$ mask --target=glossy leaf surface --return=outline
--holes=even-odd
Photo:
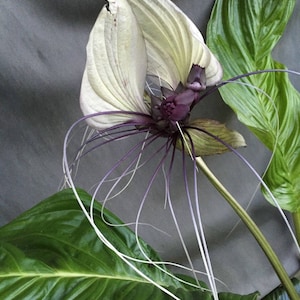
[[[80,208],[74,195],[71,190],[64,190],[43,201],[8,224],[0,229],[0,299],[13,299],[170,299],[170,297],[152,284],[143,279],[131,268],[119,258],[99,240]],[[138,246],[133,232],[127,227],[111,227],[104,223],[100,217],[101,206],[96,203],[94,213],[95,222],[103,234],[123,253],[137,258],[144,259]],[[179,299],[211,299],[211,293],[187,286],[172,278],[149,263],[134,263],[139,269],[158,283],[174,293]],[[152,260],[159,261],[158,257],[152,249],[142,241],[140,241],[143,249]],[[105,221],[116,224],[123,224],[120,220],[108,211],[104,210]],[[90,205],[91,196],[81,190],[77,191],[87,207]]]
[[[251,86],[247,86],[234,83],[228,84],[219,89],[224,100],[236,113],[240,121],[247,125],[266,146],[275,153],[265,178],[267,184],[278,201],[281,207],[293,212],[300,209],[300,102],[300,96],[290,82],[287,73],[274,72],[254,75],[239,80]],[[247,0],[243,1],[227,0],[220,0],[215,4],[209,24],[207,33],[209,46],[219,59],[224,71],[224,80],[249,72],[267,69],[284,69],[285,67],[272,59],[271,52],[282,34],[293,10],[295,1],[281,1]],[[272,202],[267,193],[264,195]]]

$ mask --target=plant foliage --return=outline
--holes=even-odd
[[[290,82],[287,74],[282,72],[273,72],[249,76],[241,80],[245,85],[231,83],[220,88],[221,95],[225,102],[232,108],[239,118],[274,154],[271,164],[264,179],[270,189],[282,208],[296,213],[300,208],[300,96]],[[220,0],[215,3],[207,30],[208,45],[217,56],[224,70],[224,80],[249,72],[267,69],[286,69],[283,65],[273,60],[271,56],[271,52],[283,33],[295,5],[295,0],[283,1],[245,0],[241,1],[231,0]],[[272,203],[268,193],[264,191],[266,198]]]
[[[262,299],[264,300],[288,300],[290,299],[285,289],[281,286],[277,288],[269,294]],[[292,281],[296,290],[300,296],[300,282],[297,278],[293,278]]]
[[[0,229],[0,299],[15,299],[128,299],[171,299],[168,295],[141,277],[113,252],[100,241],[79,206],[72,190],[64,190],[43,201],[11,222]],[[149,263],[132,262],[136,267],[156,282],[176,294],[179,299],[212,299],[212,293],[186,285],[171,277]],[[134,234],[128,227],[113,227],[106,224],[100,217],[102,206],[95,202],[94,216],[96,224],[103,234],[122,252],[127,255],[144,260]],[[147,244],[140,240],[143,251],[153,260],[159,261],[159,257]],[[104,217],[106,221],[115,224],[123,224],[120,220],[108,211],[104,209]],[[89,207],[92,197],[82,190],[77,191],[87,208]],[[241,298],[244,299],[256,299],[257,293]],[[167,270],[162,264],[162,269]],[[229,298],[238,300],[239,298]]]

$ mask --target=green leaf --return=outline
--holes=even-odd
[[[169,297],[137,274],[120,259],[99,240],[78,205],[72,190],[65,190],[45,200],[10,223],[0,229],[0,299],[73,299],[77,298],[84,299],[169,299]],[[105,224],[100,218],[101,206],[96,203],[94,215],[98,226],[103,233],[125,254],[143,259],[137,244],[134,233],[126,227],[111,227]],[[151,265],[139,263],[139,269],[163,286],[178,294],[185,300],[188,295],[186,287]],[[105,209],[104,214],[107,221],[117,224],[121,224],[120,220]],[[154,260],[160,260],[151,248],[141,241],[144,251]],[[91,197],[83,191],[78,191],[81,198],[88,207]],[[196,290],[198,296],[209,297],[211,293],[206,293]]]
[[[184,132],[185,142],[189,144],[189,149],[193,149],[192,148],[190,140],[192,141],[196,157],[197,156],[220,154],[229,151],[228,147],[220,143],[219,140],[223,141],[227,144],[234,148],[247,146],[244,139],[238,132],[230,130],[223,124],[219,123],[218,121],[206,119],[198,119],[189,123],[189,125],[184,128]],[[177,139],[177,148],[182,149],[182,143],[180,139]],[[185,151],[189,154],[187,147],[185,147]]]
[[[141,277],[100,241],[81,210],[74,195],[72,190],[64,190],[43,201],[11,222],[0,229],[0,299],[57,299],[160,299],[171,299],[168,295]],[[158,283],[172,292],[180,299],[196,299],[211,300],[212,294],[184,284],[172,278],[149,263],[133,263],[138,269]],[[98,227],[105,236],[123,253],[137,258],[144,259],[136,241],[135,234],[127,227],[110,227],[100,218],[101,208],[100,203],[95,203],[94,217]],[[159,257],[150,247],[140,240],[143,251],[153,260],[159,261]],[[104,217],[109,223],[122,224],[120,220],[108,211],[104,209]],[[82,190],[77,190],[86,207],[89,207],[92,197]],[[161,266],[166,271],[166,267]]]
[[[220,88],[220,92],[224,100],[236,113],[240,121],[247,125],[266,146],[275,153],[265,178],[266,183],[278,201],[281,207],[293,212],[300,210],[300,96],[290,82],[286,73],[275,72],[277,73],[266,73],[243,78],[243,82],[263,90],[270,98],[253,87],[231,83]],[[218,58],[224,70],[224,80],[249,72],[266,69],[284,69],[285,67],[272,59],[271,52],[281,36],[293,10],[295,1],[259,0],[218,0],[214,6],[208,28],[208,45]],[[266,199],[273,203],[268,194],[265,192]]]
[[[280,286],[262,299],[265,300],[289,300],[290,298],[287,293],[285,289],[281,286]],[[292,281],[296,290],[300,297],[300,282],[297,278],[293,278]]]

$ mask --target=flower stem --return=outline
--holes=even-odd
[[[205,163],[201,157],[197,157],[196,160],[197,164],[213,185],[229,204],[241,219],[247,227],[254,237],[265,254],[272,266],[274,270],[277,274],[282,284],[286,290],[291,300],[299,300],[299,297],[286,271],[279,260],[277,256],[268,242],[258,227],[253,220],[229,192],[215,176],[208,167]],[[298,221],[300,216],[299,214],[297,219]],[[300,230],[300,221],[298,224]]]
[[[292,213],[293,221],[295,229],[296,238],[299,246],[300,246],[300,210],[296,212],[294,212]]]

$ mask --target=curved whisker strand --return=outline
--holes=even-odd
[[[174,147],[171,160],[169,168],[168,176],[166,178],[166,182],[167,198],[169,206],[170,211],[180,240],[182,246],[187,259],[190,266],[190,269],[196,281],[197,281],[197,278],[196,271],[193,264],[192,259],[190,255],[186,244],[181,231],[180,228],[173,206],[170,193],[170,177],[173,165],[175,152],[175,148]]]
[[[123,156],[118,160],[115,164],[106,174],[101,180],[97,186],[92,196],[90,213],[92,217],[93,207],[93,206],[96,196],[96,195],[103,184],[106,180],[106,178],[112,174],[128,157],[138,149],[139,149],[140,145],[145,143],[146,140],[154,140],[158,138],[160,136],[158,135],[155,135],[148,137],[134,146]],[[135,158],[130,166],[131,168],[131,166],[137,158],[136,156]]]
[[[103,234],[98,228],[94,221],[93,217],[89,213],[80,197],[77,192],[75,185],[72,178],[68,163],[67,148],[67,144],[71,130],[80,122],[76,122],[69,130],[66,135],[64,143],[63,154],[63,167],[67,181],[67,182],[73,191],[79,205],[85,216],[91,225],[98,238],[122,260],[126,264],[136,272],[140,276],[155,286],[174,299],[181,300],[166,288],[162,286],[138,269],[123,253],[119,252]]]
[[[82,153],[81,158],[94,150],[98,148],[111,142],[118,141],[126,137],[126,138],[129,137],[136,135],[138,135],[144,132],[145,131],[137,131],[136,129],[132,129],[131,131],[127,130],[123,132],[118,132],[115,134],[119,134],[119,135],[110,139],[106,139],[102,142],[93,146],[94,147],[89,148],[86,152]],[[103,137],[99,137],[97,139],[101,138]],[[120,135],[120,134],[124,134],[125,135]],[[130,126],[132,126],[131,124]]]
[[[112,111],[110,112],[96,113],[82,117],[71,125],[65,136],[63,148],[64,153],[63,158],[63,170],[65,175],[65,168],[70,168],[72,165],[69,164],[67,159],[66,151],[70,142],[73,138],[72,135],[75,128],[88,119],[91,118],[98,116],[104,115],[123,114],[136,115],[146,118],[144,119],[149,118],[149,116],[139,113],[128,112],[120,111]],[[145,123],[138,122],[134,121],[135,122],[129,122],[124,126],[132,126],[145,125]],[[120,125],[112,126],[111,129],[120,128],[123,124]],[[85,146],[88,142],[86,140],[83,145],[82,144],[78,150],[80,152],[80,148]],[[108,130],[109,129],[106,129],[102,131],[98,131],[98,133],[104,132]],[[65,178],[66,183],[65,183],[67,186],[68,182],[68,178]],[[151,123],[150,120],[149,123]]]
[[[139,161],[133,169],[130,169],[130,168],[125,172],[123,173],[123,177],[127,176],[133,173],[134,173],[145,165],[149,159],[140,164]],[[115,182],[119,180],[120,176],[112,178],[109,179],[107,179],[103,182],[109,183],[107,182]],[[93,185],[92,185],[91,189],[95,189],[95,187],[99,184],[97,183]],[[118,196],[116,195],[112,197]],[[118,195],[120,193],[119,191]],[[147,135],[147,132],[146,133]]]
[[[193,163],[193,171],[194,187],[195,203],[198,221],[202,242],[207,260],[208,267],[210,271],[211,279],[215,294],[217,294],[217,289],[214,275],[210,257],[208,248],[205,236],[202,220],[201,216],[199,203],[198,188],[197,181],[198,183],[197,177],[198,169],[195,157],[195,152],[194,145],[192,139],[188,133],[187,133],[190,143],[191,144],[194,158]]]
[[[130,179],[129,181],[122,189],[112,196],[110,198],[109,196],[112,192],[119,181],[129,174],[131,173],[135,173],[140,167],[141,166],[138,166],[141,155],[145,147],[149,146],[149,145],[157,139],[157,138],[161,135],[157,134],[155,135],[151,135],[150,137],[146,136],[146,138],[135,146],[134,148],[138,149],[139,146],[142,145],[139,154],[135,157],[134,157],[132,161],[129,165],[121,175],[115,178],[111,179],[105,179],[111,174],[105,174],[107,175],[103,178],[102,178],[101,182],[96,185],[97,186],[94,193],[94,199],[96,196],[96,194],[100,188],[103,183],[112,182],[110,181],[115,182],[114,184],[106,196],[102,205],[102,212],[101,216],[103,220],[104,221],[103,211],[105,206],[105,203],[113,198],[117,196],[124,191],[130,182]],[[163,146],[151,155],[142,165],[146,164],[156,155],[164,148],[164,144]],[[131,166],[133,165],[136,160],[137,162],[135,168],[137,169],[130,170]],[[123,159],[120,159],[119,164],[115,165],[114,169],[116,169],[123,161]],[[134,174],[132,174],[131,178],[133,178]]]
[[[146,143],[146,139],[147,141],[148,137],[146,137],[137,156],[133,158],[133,159],[128,166],[124,171],[117,179],[116,181],[111,188],[105,198],[103,204],[103,210],[106,202],[111,199],[117,196],[124,191],[126,187],[128,187],[129,184],[133,178],[137,169],[132,171],[134,171],[129,180],[122,189],[115,194],[111,197],[110,196],[110,195],[113,191],[122,178],[128,174],[128,171],[135,162],[135,167],[138,168],[138,165],[141,158],[141,156],[145,148],[150,145],[150,143],[154,141],[156,138],[154,139],[152,135],[152,139],[147,145]],[[163,149],[166,145],[162,145],[156,152],[152,154],[150,158],[149,157],[145,163],[149,162],[154,156],[159,154]],[[102,218],[104,218],[103,214],[102,213]]]
[[[136,158],[135,157],[132,161],[122,174],[117,178],[116,178],[115,182],[110,190],[106,196],[104,200],[104,203],[109,200],[117,196],[123,192],[128,186],[132,180],[136,173],[139,167],[139,165],[143,151],[145,148],[147,139],[149,135],[149,132],[147,132],[144,140],[142,143],[141,148]],[[112,192],[117,184],[121,181],[121,179],[128,175],[128,174],[132,174],[131,175],[128,181],[122,189],[111,197],[109,197]],[[132,165],[134,164],[135,162],[135,165],[132,170],[130,170]]]
[[[249,77],[255,75],[267,73],[278,73],[276,72],[282,73],[286,73],[295,75],[300,76],[300,72],[292,70],[286,69],[268,69],[264,70],[259,70],[239,75],[227,80],[224,83],[222,82],[216,86],[222,86],[228,83],[228,82],[232,82],[238,80],[242,78]]]
[[[240,79],[251,76],[256,75],[267,73],[274,73],[278,72],[291,74],[294,75],[300,76],[300,72],[292,70],[286,69],[267,69],[265,70],[259,70],[239,75],[226,80],[227,81],[222,81],[218,84],[209,89],[201,95],[199,101],[202,99],[215,92],[221,87]]]
[[[131,129],[129,130],[125,130],[118,132],[117,131],[118,136],[109,140],[106,140],[101,143],[98,144],[83,152],[86,146],[86,143],[82,145],[81,144],[80,150],[78,150],[76,157],[76,159],[69,167],[72,173],[72,169],[74,168],[75,165],[76,169],[78,169],[79,160],[86,155],[92,151],[108,143],[118,141],[120,137],[122,138],[123,137],[119,135],[121,134],[124,133],[124,136],[131,136],[143,133],[143,131],[138,131],[135,129],[133,133]],[[99,137],[97,139],[93,138],[94,143]],[[89,143],[91,142],[89,139]]]
[[[89,214],[79,196],[74,185],[72,185],[72,188],[75,196],[81,208],[94,230],[100,240],[110,249],[122,260],[139,275],[146,280],[173,298],[173,299],[180,300],[180,298],[179,298],[167,289],[162,286],[141,271],[129,260],[127,256],[117,250],[102,233],[98,228],[92,218],[90,218]]]
[[[147,262],[152,264],[163,272],[174,278],[178,278],[176,276],[170,273],[164,269],[162,268],[145,253],[140,243],[138,235],[138,226],[141,213],[143,207],[151,187],[159,171],[162,167],[167,157],[173,143],[173,141],[169,139],[168,139],[166,143],[166,151],[162,158],[161,158],[152,175],[148,184],[140,205],[136,218],[135,232],[137,245],[140,249],[141,253],[145,258]],[[174,147],[173,150],[174,152]]]
[[[168,198],[167,196],[169,187],[167,184],[167,183],[169,179],[167,178],[167,174],[165,169],[165,165],[163,164],[162,168],[163,178],[164,176],[165,187],[165,191],[164,195],[165,193],[164,205],[164,209],[166,209],[167,208]]]
[[[168,145],[166,150],[163,156],[160,160],[153,173],[148,184],[145,192],[141,201],[141,203],[137,213],[136,220],[136,224],[137,224],[139,223],[139,220],[141,213],[143,207],[149,192],[152,185],[158,173],[166,159],[170,150],[171,146],[169,139],[168,139],[166,143],[161,148],[161,149],[167,145]],[[135,229],[136,239],[138,244],[140,245],[138,237],[138,229],[137,225],[135,227]],[[144,252],[141,248],[141,250],[144,256],[148,258],[148,257]]]
[[[123,177],[128,175],[131,173],[135,172],[143,166],[145,165],[155,156],[163,149],[164,145],[155,152],[141,164],[136,163],[138,164],[134,167],[134,169],[127,168],[123,173],[122,175]],[[148,136],[141,142],[142,146],[142,148],[139,155],[141,155],[144,149],[157,139],[159,136],[160,138],[160,134],[156,134],[149,137]],[[119,180],[119,177],[115,177],[117,178],[110,179],[106,179],[104,182],[116,181]],[[138,158],[134,159],[137,160],[137,159]],[[147,140],[147,145],[146,143]]]
[[[75,177],[78,169],[77,163],[74,160],[76,160],[78,155],[79,150],[77,150],[77,154],[75,155],[75,159],[73,160],[72,164],[68,164],[69,169],[74,167],[76,169],[75,173]],[[85,129],[83,135],[81,143],[81,146],[86,138],[87,134],[88,136],[89,127],[88,125],[84,125]],[[64,177],[60,184],[60,188],[58,189],[62,189],[67,187],[67,179],[65,175]],[[66,146],[65,147],[67,148],[76,134],[75,131],[68,140],[64,141],[66,142]],[[65,174],[65,170],[64,157],[62,159],[63,173]]]
[[[192,128],[198,130],[199,130],[210,136],[216,140],[221,143],[236,155],[250,170],[258,180],[260,183],[265,189],[267,193],[268,193],[279,212],[289,231],[298,252],[300,253],[300,247],[298,244],[296,237],[290,224],[286,216],[275,197],[274,196],[271,191],[262,178],[250,163],[235,149],[230,145],[222,140],[216,136],[203,129],[197,128],[192,126],[188,128]]]
[[[105,198],[103,201],[101,212],[101,218],[105,224],[106,224],[112,227],[122,227],[127,226],[134,225],[137,223],[135,222],[120,224],[114,224],[110,222],[109,222],[105,219],[104,214],[105,203],[110,200],[122,193],[128,186],[132,180],[134,176],[136,171],[140,168],[139,163],[142,153],[146,146],[150,145],[155,139],[151,137],[152,140],[146,145],[146,140],[148,139],[149,133],[148,131],[145,138],[145,139],[142,143],[141,149],[138,154],[131,162],[124,172],[118,177],[114,179],[115,183],[114,184],[110,189]],[[123,188],[115,194],[112,196],[110,196],[116,186],[121,179],[126,176],[131,173],[132,173],[130,178]],[[151,224],[145,223],[139,223],[139,225],[149,226],[157,231],[162,233],[166,235],[170,235],[169,234],[162,230],[156,227]],[[151,157],[146,160],[143,164],[145,164],[151,160],[160,150],[158,150],[158,152],[153,154]],[[135,166],[132,170],[128,171],[130,168],[135,162]],[[105,180],[105,182],[112,181],[110,180]]]
[[[181,127],[179,123],[178,122],[177,120],[176,125],[179,131],[185,147],[186,147],[191,158],[191,160],[194,160],[194,157],[191,150],[189,145],[186,140],[185,135],[184,135]]]
[[[79,165],[81,158],[83,155],[84,150],[87,145],[85,141],[90,139],[91,135],[92,137],[95,131],[94,129],[90,130],[90,132],[87,131],[89,131],[89,127],[87,126],[84,132],[82,139],[80,148],[78,149],[75,157],[72,164],[69,166],[72,167],[74,166],[75,170],[73,176],[75,179],[79,169]]]
[[[265,175],[273,159],[279,142],[280,128],[279,114],[274,99],[267,93],[262,89],[255,86],[251,84],[239,81],[224,81],[224,82],[242,85],[245,86],[250,87],[256,90],[265,96],[270,102],[275,112],[275,116],[276,124],[275,123],[276,128],[275,133],[276,131],[274,145],[274,150],[273,150],[270,158],[266,166],[265,170],[261,176],[262,179]],[[247,211],[251,204],[259,188],[260,184],[259,182],[256,187],[250,200],[245,209]],[[238,220],[236,224],[235,224],[233,228],[226,237],[227,239],[242,220]]]
[[[183,173],[185,187],[186,191],[187,199],[188,201],[193,224],[199,248],[205,268],[213,296],[215,300],[219,299],[213,272],[210,258],[205,237],[201,219],[200,210],[197,210],[197,214],[198,224],[193,210],[193,206],[189,189],[188,177],[186,171],[186,167],[185,154],[182,150]],[[195,198],[195,202],[198,203],[198,194],[196,191]],[[192,140],[190,140],[192,147],[193,152],[194,150]],[[184,148],[184,142],[181,138],[182,146]],[[194,185],[197,184],[197,180],[194,179]],[[196,173],[195,172],[196,170],[194,166],[194,177]],[[193,160],[193,164],[196,164],[195,160]],[[198,226],[200,230],[200,234],[199,235]],[[198,187],[194,187],[195,190]]]
[[[107,224],[111,226],[113,226],[114,225],[110,223],[105,220],[104,215],[104,210],[105,204],[108,200],[112,198],[113,197],[109,197],[115,187],[122,178],[127,174],[128,174],[128,171],[134,163],[135,161],[139,160],[141,154],[146,146],[150,145],[150,143],[154,141],[159,135],[157,136],[150,136],[150,138],[146,137],[144,141],[142,142],[142,146],[140,152],[137,157],[135,157],[123,173],[117,178],[117,182],[115,182],[113,186],[110,190],[105,198],[105,199],[102,206],[101,215],[102,220]],[[148,162],[156,155],[161,151],[162,151],[165,146],[166,145],[162,145],[155,153],[151,155],[151,157],[145,162],[147,163]],[[114,197],[119,194],[125,189],[123,187],[123,189],[113,196]],[[94,201],[92,201],[91,208],[91,212],[93,209],[93,205]],[[149,139],[148,143],[149,144],[145,145],[145,141],[148,140]],[[94,194],[94,199],[96,196],[97,190]],[[153,226],[156,230],[160,231],[162,230],[160,230]],[[128,182],[125,187],[128,186]],[[98,186],[99,190],[100,186]],[[102,181],[105,182],[106,180]],[[136,224],[136,221],[135,223],[132,224]],[[123,226],[125,225],[120,225]]]
[[[130,170],[130,169],[126,172],[124,172],[124,176],[126,176],[132,173],[137,171],[137,170],[141,168],[149,162],[157,153],[158,152],[154,152],[149,158],[140,164],[138,164],[135,168]],[[113,182],[118,180],[120,178],[118,177],[114,177],[116,178],[106,179],[105,182]],[[159,135],[155,135],[158,137],[159,137]],[[151,141],[147,144],[151,144],[149,143],[153,141]],[[148,132],[147,130],[146,133]]]

